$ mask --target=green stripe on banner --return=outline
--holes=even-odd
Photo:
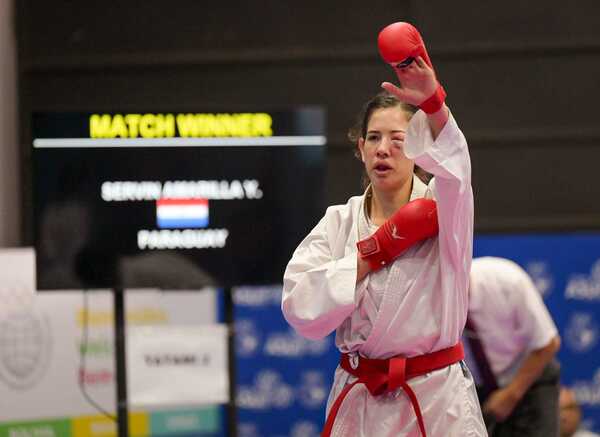
[[[71,431],[70,420],[61,419],[57,420],[34,421],[20,422],[0,423],[0,437],[71,437]]]
[[[194,409],[173,410],[150,413],[151,435],[167,435],[197,433],[213,433],[219,431],[220,417],[220,410],[218,406],[214,406]]]

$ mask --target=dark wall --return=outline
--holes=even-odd
[[[339,203],[360,191],[361,168],[344,136],[363,102],[378,90],[381,81],[393,79],[391,70],[378,59],[375,41],[378,31],[391,21],[412,21],[422,32],[439,77],[448,92],[448,102],[470,143],[476,200],[476,225],[478,230],[535,230],[600,229],[600,186],[596,181],[600,159],[600,26],[600,4],[597,0],[528,2],[516,0],[498,2],[388,1],[286,1],[214,2],[183,0],[168,2],[157,0],[111,2],[90,0],[83,2],[18,0],[17,8],[21,128],[24,173],[25,243],[30,242],[31,207],[29,118],[32,111],[63,110],[106,110],[157,107],[165,110],[187,108],[217,108],[243,104],[248,106],[318,104],[326,106],[329,116],[327,193],[328,203]]]

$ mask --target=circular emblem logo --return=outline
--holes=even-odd
[[[548,296],[552,290],[554,282],[552,276],[548,267],[547,263],[543,261],[533,261],[528,263],[526,269],[531,278],[540,294],[544,298]]]
[[[25,311],[9,314],[0,321],[0,378],[13,388],[22,389],[31,387],[40,379],[47,367],[50,354],[50,333],[48,320],[32,311]]]
[[[244,319],[236,321],[235,325],[236,335],[235,339],[236,345],[236,353],[243,357],[248,357],[254,355],[257,351],[261,343],[260,335],[253,321],[251,320]]]
[[[303,405],[307,408],[322,408],[329,394],[325,381],[324,375],[320,372],[314,371],[309,371],[302,374],[300,385],[298,392],[299,399],[302,405]]]
[[[577,313],[572,316],[565,333],[567,342],[570,348],[577,352],[586,352],[592,349],[598,342],[600,331],[591,314],[583,313]]]

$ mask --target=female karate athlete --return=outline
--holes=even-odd
[[[463,353],[460,338],[466,320],[468,280],[471,263],[473,216],[470,160],[466,140],[444,102],[445,92],[437,80],[421,38],[415,28],[405,23],[395,23],[410,26],[391,33],[393,52],[398,42],[409,41],[409,47],[394,53],[382,47],[382,30],[379,43],[381,54],[394,68],[401,86],[383,82],[384,91],[365,105],[357,144],[370,184],[363,196],[351,197],[346,204],[329,207],[321,220],[297,248],[285,271],[282,305],[284,316],[299,334],[312,339],[323,338],[336,329],[336,344],[342,354],[328,402],[328,416],[322,436],[351,436],[370,437],[393,436],[463,437],[487,436],[471,375],[462,361]],[[426,186],[413,172],[415,163],[435,177]]]

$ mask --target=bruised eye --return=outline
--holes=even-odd
[[[396,146],[403,146],[404,142],[404,138],[392,138],[392,143]]]

